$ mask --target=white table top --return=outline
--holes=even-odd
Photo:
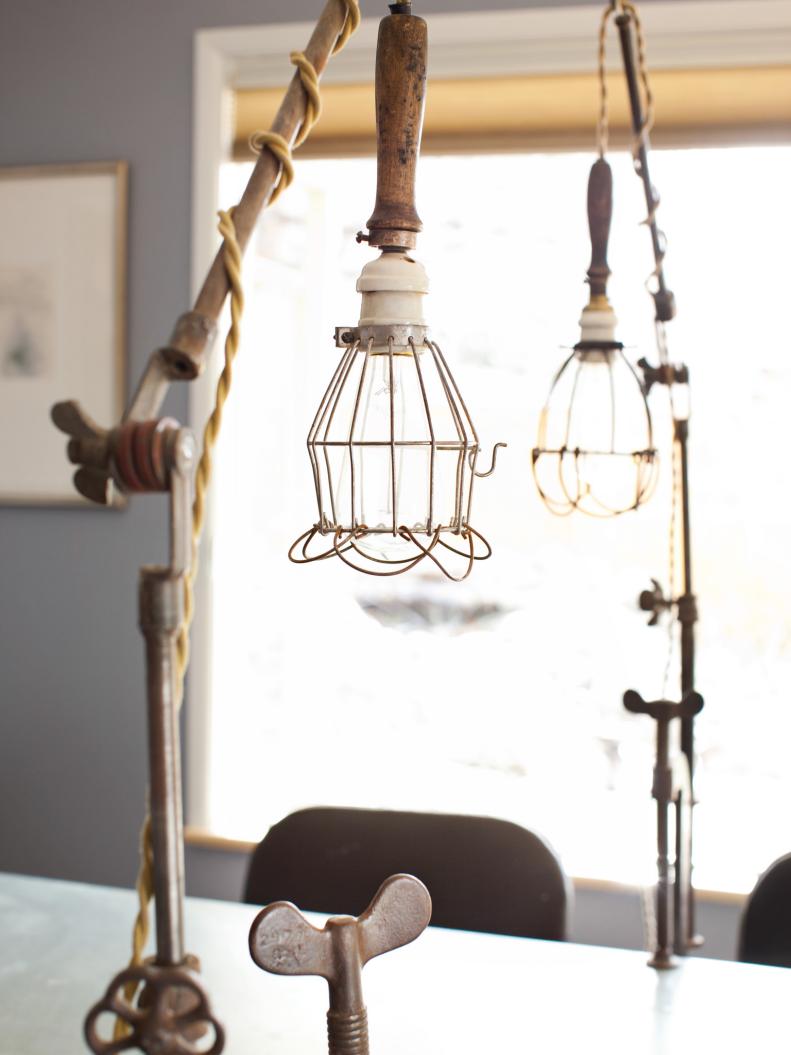
[[[694,958],[672,972],[657,973],[646,966],[646,954],[607,948],[509,938],[430,928],[416,943],[369,962],[363,973],[373,1055],[494,1055],[500,1053],[643,1055],[748,1055],[788,1051],[791,971]],[[130,891],[0,874],[0,1055],[76,1055],[84,1052],[81,1020],[125,962],[136,903]],[[187,909],[187,947],[203,961],[203,974],[215,1012],[226,1027],[228,1055],[325,1055],[327,987],[322,979],[274,977],[256,969],[247,952],[247,933],[257,910],[251,906],[188,898]]]

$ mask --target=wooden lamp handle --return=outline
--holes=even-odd
[[[370,244],[381,247],[413,248],[422,225],[415,206],[415,181],[417,160],[420,148],[425,100],[427,51],[427,24],[422,18],[400,11],[409,10],[408,4],[391,4],[392,13],[381,21],[378,34],[375,87],[377,138],[377,193],[374,211],[368,222]]]
[[[591,303],[607,299],[607,282],[611,273],[607,260],[608,242],[612,216],[612,173],[608,162],[603,158],[599,158],[591,168],[588,185],[587,208],[592,251],[591,263],[587,272]]]

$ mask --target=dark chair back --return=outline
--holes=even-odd
[[[274,825],[252,855],[243,900],[257,905],[285,899],[310,912],[361,914],[382,881],[392,874],[403,872],[415,875],[427,885],[433,901],[432,925],[443,927],[556,940],[566,939],[571,895],[570,884],[554,852],[541,837],[513,823],[485,817],[321,807],[301,810]]]
[[[739,961],[777,966],[791,967],[791,854],[787,854],[774,862],[760,877],[748,899],[742,915],[738,952]]]

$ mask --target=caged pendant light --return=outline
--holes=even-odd
[[[476,561],[490,557],[490,545],[471,523],[474,480],[494,472],[498,443],[486,472],[479,470],[480,439],[443,352],[431,338],[422,310],[429,283],[425,269],[411,254],[422,225],[415,206],[415,180],[425,100],[427,38],[426,21],[411,14],[411,4],[390,4],[391,14],[380,22],[376,63],[377,197],[367,232],[357,238],[381,249],[381,256],[365,265],[356,285],[362,297],[359,325],[336,328],[335,343],[343,351],[308,432],[307,444],[318,510],[318,521],[293,543],[288,556],[298,564],[336,557],[361,572],[385,576],[405,573],[427,558],[451,580],[466,579]]]
[[[639,607],[650,614],[649,625],[656,625],[665,612],[672,614],[670,646],[661,699],[647,700],[632,689],[622,699],[627,712],[650,716],[656,726],[652,792],[656,807],[657,880],[654,904],[655,933],[650,966],[665,970],[703,942],[697,930],[693,867],[693,808],[695,804],[695,721],[705,705],[695,679],[697,600],[692,588],[692,553],[688,462],[689,410],[689,372],[686,364],[670,362],[665,327],[676,315],[675,299],[664,274],[666,240],[656,221],[660,200],[649,173],[649,134],[653,121],[653,99],[647,69],[645,39],[638,10],[630,0],[610,0],[602,13],[599,35],[600,116],[598,130],[599,159],[592,166],[588,195],[588,213],[593,251],[588,276],[592,294],[581,318],[582,338],[556,376],[541,417],[537,446],[533,452],[533,471],[540,495],[552,512],[566,515],[576,509],[597,516],[612,516],[640,506],[654,491],[658,467],[647,397],[655,384],[667,389],[673,434],[668,594],[655,579],[639,596]],[[646,284],[654,303],[658,365],[641,358],[633,369],[615,338],[615,318],[606,296],[608,235],[611,217],[612,179],[605,157],[608,135],[607,85],[605,75],[606,32],[611,19],[617,29],[630,110],[634,169],[643,186],[647,212],[644,223],[650,235],[655,266]],[[665,699],[676,626],[680,643],[680,691],[677,699]]]
[[[607,296],[608,275],[607,250],[612,213],[612,172],[603,155],[592,165],[588,185],[587,208],[593,256],[586,276],[591,295],[580,319],[581,337],[556,374],[540,416],[537,444],[532,453],[532,472],[541,498],[553,514],[567,515],[577,510],[595,517],[612,517],[638,508],[654,491],[658,467],[650,411],[642,382],[615,335],[617,319]]]

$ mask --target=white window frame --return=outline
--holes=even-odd
[[[289,51],[304,46],[314,28],[311,22],[199,30],[194,41],[191,291],[195,298],[218,247],[215,219],[219,203],[219,167],[230,158],[233,129],[232,99],[235,88],[286,86],[294,71],[288,60]],[[429,15],[431,76],[445,78],[585,73],[593,70],[601,3],[581,6]],[[654,0],[643,5],[642,12],[653,68],[715,68],[791,65],[791,0]],[[213,513],[210,495],[202,547],[203,555],[198,579],[186,729],[187,824],[194,829],[205,829],[209,813],[208,748],[211,724],[211,593],[208,573],[213,541]],[[326,83],[360,83],[372,79],[377,28],[385,6],[373,17],[364,19],[344,50],[330,61],[323,78]],[[190,424],[197,431],[201,430],[213,400],[213,371],[190,387]],[[615,53],[610,68],[618,68]]]

